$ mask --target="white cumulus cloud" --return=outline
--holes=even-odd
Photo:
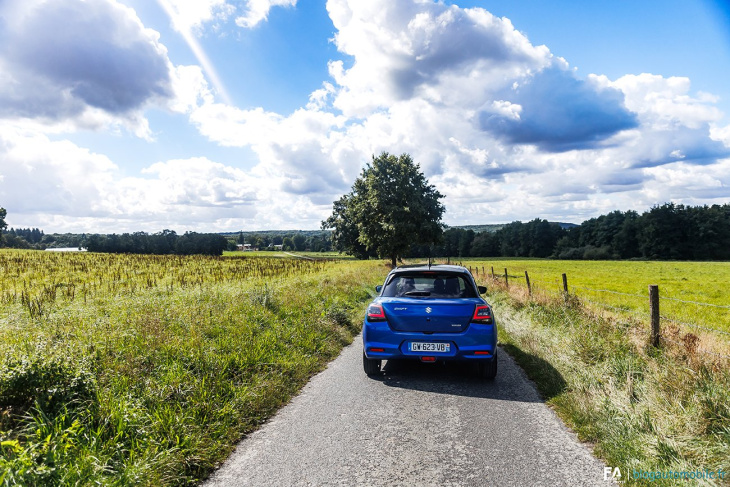
[[[147,136],[147,126],[141,111],[149,105],[164,103],[172,96],[170,81],[171,64],[156,32],[144,27],[134,11],[112,0],[71,0],[51,2],[36,0],[7,0],[0,4],[0,119],[15,121],[31,121],[57,129],[62,126],[85,128],[99,128],[113,122],[129,127],[140,135]]]
[[[249,28],[253,28],[261,22],[267,20],[270,10],[274,7],[292,7],[296,6],[297,0],[244,0],[245,5],[243,14],[236,18],[236,24],[242,27]]]
[[[331,203],[349,189],[365,164],[382,151],[410,154],[445,198],[447,223],[465,224],[544,218],[575,222],[617,209],[643,209],[668,200],[688,204],[727,202],[730,167],[730,127],[719,126],[723,116],[713,95],[693,92],[690,78],[631,73],[614,80],[596,74],[580,79],[565,60],[553,56],[547,46],[536,46],[508,20],[478,8],[465,9],[430,0],[328,0],[326,6],[336,30],[333,41],[343,58],[329,62],[329,78],[291,113],[282,115],[264,107],[238,107],[215,99],[214,90],[220,91],[209,66],[171,66],[155,32],[145,28],[133,12],[112,0],[68,0],[44,3],[7,0],[0,7],[0,103],[0,202],[25,225],[87,231],[218,230],[276,228],[315,228],[331,211]],[[159,161],[133,174],[124,174],[110,158],[48,135],[82,127],[99,128],[121,125],[142,136],[150,136],[143,109],[154,104],[184,116],[209,142],[228,148],[247,148],[255,157],[252,168],[233,167],[202,156]],[[217,21],[235,18],[240,27],[251,28],[265,20],[272,7],[295,7],[296,0],[250,0],[239,6],[219,0],[192,2],[164,0],[176,28],[189,34]],[[64,61],[75,65],[73,71],[49,58],[52,44],[66,46]],[[85,36],[75,36],[54,24],[60,14],[77,14],[68,25]],[[121,72],[134,63],[140,71]],[[22,47],[10,51],[7,41]]]
[[[647,207],[658,202],[651,199],[658,172],[643,170],[677,162],[712,166],[727,154],[726,132],[712,125],[720,117],[712,95],[692,94],[689,80],[649,75],[628,75],[614,82],[600,75],[579,79],[564,59],[554,57],[546,46],[535,46],[506,19],[498,18],[483,9],[464,9],[431,1],[329,0],[326,6],[337,31],[333,42],[350,60],[329,62],[330,81],[311,94],[308,104],[287,117],[258,107],[245,110],[217,103],[204,94],[190,110],[190,118],[202,134],[221,145],[252,148],[260,160],[253,172],[272,182],[284,194],[307,198],[326,216],[332,200],[348,190],[361,167],[381,151],[410,153],[446,197],[447,218],[462,222],[539,217],[588,218],[605,209]]]
[[[204,24],[216,20],[224,21],[235,12],[235,6],[226,3],[226,0],[157,0],[171,17],[173,27],[179,32],[199,31]]]

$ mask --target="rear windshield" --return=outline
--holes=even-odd
[[[444,274],[434,273],[432,274],[397,274],[391,277],[383,289],[382,296],[387,297],[421,297],[444,298],[470,298],[477,297],[476,291],[470,283],[463,275],[457,274]]]

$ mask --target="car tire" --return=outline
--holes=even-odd
[[[363,367],[365,372],[368,376],[372,376],[380,373],[381,369],[381,360],[377,359],[370,359],[366,357],[363,351]]]
[[[477,376],[482,379],[489,381],[492,381],[496,378],[498,365],[497,355],[496,352],[492,360],[488,362],[485,361],[477,363]]]

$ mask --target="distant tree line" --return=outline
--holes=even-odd
[[[525,223],[518,221],[498,227],[493,231],[476,232],[471,228],[450,227],[444,231],[440,243],[433,245],[413,245],[405,255],[412,257],[436,256],[441,257],[539,257],[598,260],[619,259],[684,260],[730,260],[730,204],[694,207],[667,203],[640,214],[634,211],[615,211],[586,221],[569,229],[539,218]],[[270,231],[223,234],[201,234],[189,232],[181,236],[169,230],[154,234],[142,232],[106,235],[70,234],[46,234],[38,228],[6,229],[4,209],[0,214],[0,246],[13,248],[86,247],[89,251],[164,254],[195,254],[220,255],[224,249],[236,249],[238,244],[246,243],[261,250],[274,249],[280,244],[285,251],[329,251],[333,249],[331,231]]]
[[[85,239],[86,234],[60,234],[48,235],[38,228],[11,228],[7,230],[8,225],[5,220],[7,216],[7,212],[4,208],[0,207],[0,247],[24,249],[31,249],[44,250],[49,247],[79,247]]]
[[[45,235],[43,231],[37,228],[11,228],[2,232],[2,238],[0,246],[11,248],[32,249],[45,249],[54,239],[50,235]]]
[[[229,237],[229,250],[235,250],[239,244],[250,244],[252,248],[263,250],[278,250],[277,246],[282,245],[281,249],[287,251],[300,251],[323,252],[332,250],[332,245],[330,232],[324,231],[264,231],[262,232],[240,232],[233,237]]]
[[[43,231],[37,228],[25,228],[27,229],[21,228],[17,229],[11,228],[6,232],[10,235],[16,236],[25,239],[28,243],[33,244],[40,243],[45,235]]]
[[[210,234],[190,232],[180,235],[170,229],[154,234],[148,234],[144,232],[104,235],[89,235],[85,242],[85,246],[89,252],[144,254],[166,254],[189,255],[197,254],[217,256],[221,255],[228,245],[227,239],[219,234]]]
[[[441,244],[432,247],[422,246],[412,246],[410,254],[415,257],[436,256],[468,257],[548,257],[562,259],[606,260],[612,259],[687,260],[730,260],[730,204],[694,207],[667,203],[640,214],[634,211],[616,211],[585,221],[581,225],[566,229],[559,224],[537,219],[524,223],[518,221],[506,225],[497,231],[476,233],[472,230],[453,228],[445,230]]]

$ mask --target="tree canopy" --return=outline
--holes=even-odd
[[[476,232],[467,228],[448,228],[444,233],[441,243],[433,248],[413,246],[408,254],[412,257],[438,256],[467,257],[546,257],[562,259],[610,260],[615,259],[686,260],[730,260],[730,204],[692,207],[666,202],[640,214],[635,211],[615,211],[585,221],[580,225],[560,224],[537,219],[525,223],[518,221],[510,223],[491,231]]]
[[[397,156],[384,152],[365,167],[354,183],[351,191],[334,202],[332,215],[322,223],[322,229],[333,229],[332,240],[335,249],[352,254],[359,258],[375,256],[389,258],[394,267],[398,258],[406,254],[413,245],[430,245],[439,241],[443,230],[441,219],[445,209],[439,200],[443,197],[426,179],[419,167],[407,153]]]
[[[196,254],[218,256],[228,247],[226,238],[218,234],[204,234],[192,232],[187,232],[179,237],[174,231],[166,230],[162,232],[151,235],[144,232],[104,235],[90,235],[86,241],[86,246],[89,252],[146,254],[155,254],[162,255],[167,254],[190,255]]]

